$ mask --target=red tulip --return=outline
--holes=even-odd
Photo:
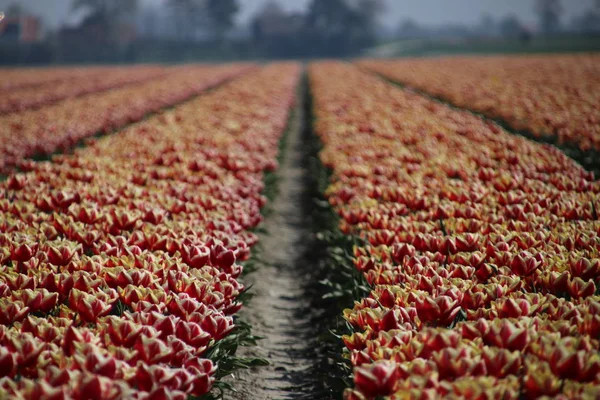
[[[586,282],[582,279],[578,277],[571,280],[568,285],[569,292],[573,298],[583,298],[591,296],[596,292],[596,286],[594,282],[590,281]]]
[[[207,345],[211,338],[210,334],[203,331],[200,325],[192,322],[188,322],[180,320],[177,324],[176,330],[176,334],[177,338],[194,347],[198,348]]]
[[[38,247],[38,243],[21,243],[23,244],[15,245],[11,250],[11,259],[18,262],[23,262],[27,261],[33,257],[37,253]]]
[[[41,312],[45,313],[48,312],[56,306],[58,301],[58,293],[51,293],[44,289],[38,289],[34,290],[26,289],[25,290],[13,292],[13,299],[22,301],[25,306],[29,308],[33,312]]]
[[[572,276],[580,278],[585,281],[593,279],[599,275],[600,271],[600,259],[591,259],[583,258],[576,261],[572,260],[570,265],[570,269]]]
[[[47,253],[48,261],[53,264],[59,266],[64,266],[68,264],[76,253],[76,249],[68,245],[60,245],[60,247],[48,246]]]
[[[482,351],[482,359],[484,360],[488,373],[498,378],[503,378],[509,375],[514,375],[518,374],[521,367],[521,355],[517,352],[511,352],[507,350],[487,347],[484,347]]]
[[[484,337],[484,343],[513,351],[522,351],[529,344],[529,334],[527,328],[521,328],[507,320],[495,320],[490,329]]]
[[[84,322],[95,323],[99,317],[107,315],[111,311],[112,306],[99,299],[93,295],[86,294],[77,289],[73,289],[70,294],[69,299],[69,305],[73,310],[77,312],[79,316]]]
[[[534,256],[528,252],[522,251],[511,260],[510,266],[511,270],[516,274],[523,277],[526,277],[532,274],[539,268],[543,265],[543,258],[540,253]]]
[[[5,325],[10,325],[15,322],[19,321],[23,319],[28,315],[30,311],[29,307],[24,306],[23,302],[20,301],[14,302],[7,299],[0,299],[0,324]]]
[[[36,338],[30,333],[21,333],[21,334],[13,336],[8,343],[9,350],[13,352],[16,358],[16,366],[19,368],[25,368],[34,366],[45,347],[45,344]]]
[[[415,255],[416,249],[411,245],[404,243],[394,243],[391,247],[391,256],[393,261],[397,264],[401,265],[405,257],[411,257]]]
[[[531,398],[537,398],[541,396],[553,396],[560,392],[560,382],[552,373],[547,363],[533,364],[533,363],[527,366],[527,372],[524,378],[524,392]]]
[[[182,252],[182,257],[184,261],[188,265],[193,268],[201,268],[204,266],[209,264],[211,253],[209,248],[205,246],[191,246],[183,245]]]
[[[398,382],[399,371],[394,363],[384,361],[380,361],[373,364],[364,366],[354,370],[354,381],[356,389],[368,397],[385,396],[393,394],[395,392]]]
[[[219,244],[212,247],[210,251],[211,265],[219,268],[225,271],[229,271],[236,260],[234,253],[230,250]]]
[[[144,336],[140,336],[137,340],[134,347],[137,351],[141,360],[148,364],[170,363],[169,362],[172,356],[172,351],[162,340],[155,338],[151,338]]]
[[[132,347],[141,333],[138,325],[131,321],[129,321],[116,317],[109,317],[107,320],[108,324],[106,330],[111,340],[115,345],[130,348]]]
[[[526,317],[530,315],[532,311],[531,309],[531,305],[528,300],[524,299],[505,298],[500,300],[497,304],[496,307],[499,313],[499,317],[504,318],[511,318]],[[536,307],[533,311],[535,312]]]
[[[424,322],[431,322],[438,326],[445,326],[450,324],[461,310],[459,302],[448,296],[441,296],[434,298],[427,296],[417,297],[415,301],[415,305],[419,318]]]
[[[11,352],[5,347],[1,345],[0,350],[0,378],[7,377],[12,377],[16,371],[16,366],[15,355]]]

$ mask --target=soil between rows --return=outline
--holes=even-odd
[[[237,392],[230,397],[237,400],[262,399],[294,399],[303,391],[304,378],[314,364],[309,355],[311,327],[310,299],[306,298],[303,283],[306,279],[307,255],[314,240],[309,217],[306,213],[305,202],[311,200],[306,184],[308,171],[306,167],[302,137],[305,121],[302,94],[299,94],[295,111],[288,127],[283,151],[285,155],[277,172],[277,196],[269,205],[269,211],[261,227],[265,233],[259,233],[262,250],[256,271],[244,277],[242,282],[247,286],[251,285],[252,300],[240,311],[240,318],[251,325],[253,335],[262,337],[257,346],[240,348],[237,355],[241,357],[257,357],[267,359],[271,365],[238,372],[232,382]]]

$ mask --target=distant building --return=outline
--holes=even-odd
[[[7,17],[1,20],[0,21],[0,42],[25,43],[35,43],[41,39],[42,24],[39,18],[32,16],[23,16],[19,17]]]

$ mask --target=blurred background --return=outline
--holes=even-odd
[[[370,57],[390,57],[466,53],[589,51],[600,50],[600,0],[424,0],[416,1],[394,0],[0,0],[0,65],[72,64],[77,63],[113,63],[209,61]]]

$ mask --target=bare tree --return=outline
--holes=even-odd
[[[554,33],[558,31],[560,27],[560,16],[563,9],[560,0],[537,0],[536,2],[535,9],[538,15],[540,22],[540,27],[542,31],[546,34]]]

